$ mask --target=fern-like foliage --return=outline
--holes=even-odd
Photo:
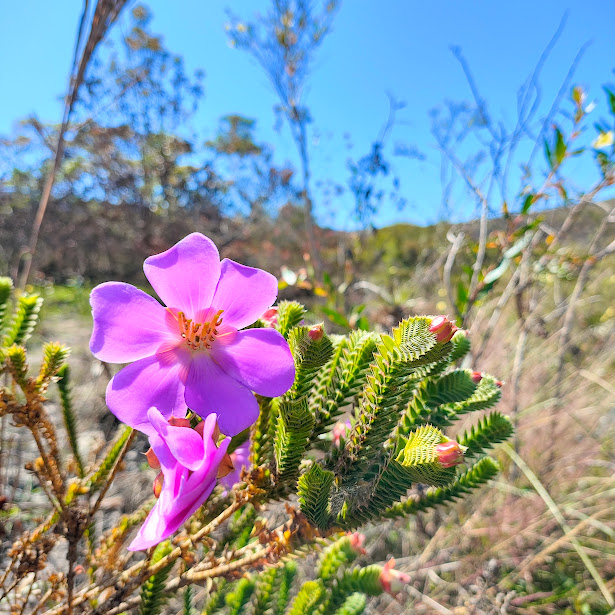
[[[70,372],[68,364],[63,364],[57,372],[58,378],[57,385],[59,390],[62,413],[70,447],[77,465],[79,477],[85,477],[85,470],[83,460],[79,448],[77,433],[77,422],[75,412],[72,403],[72,399],[70,381]]]
[[[465,331],[459,329],[452,338],[452,349],[448,359],[452,363],[459,361],[467,355],[471,349],[471,343]]]
[[[276,487],[280,488],[294,482],[297,477],[300,463],[307,446],[314,424],[314,417],[309,411],[307,401],[304,396],[297,400],[282,400],[279,405],[277,430],[274,443],[276,466]]]
[[[38,294],[23,294],[18,297],[12,320],[7,330],[3,343],[5,347],[13,345],[23,345],[29,338],[36,324],[43,300]]]
[[[99,490],[104,485],[105,481],[123,450],[133,431],[131,427],[125,426],[119,435],[109,448],[105,456],[95,471],[93,472],[88,481],[89,491],[93,493]]]
[[[243,547],[248,544],[253,528],[257,513],[255,509],[251,504],[247,504],[243,509],[239,510],[229,524],[229,535],[225,543],[231,548],[235,550]]]
[[[227,594],[225,600],[226,604],[229,608],[229,615],[239,615],[244,612],[244,608],[250,599],[255,589],[255,584],[253,580],[244,577],[239,580],[232,591]]]
[[[322,582],[319,580],[317,581],[307,581],[302,586],[294,600],[287,615],[310,615],[314,613],[322,600],[325,592]]]
[[[316,572],[317,576],[326,584],[336,577],[341,567],[351,564],[357,557],[359,553],[352,545],[351,539],[347,534],[324,549],[319,561]]]
[[[291,330],[288,341],[295,361],[296,372],[295,381],[291,390],[285,397],[290,397],[296,399],[306,395],[311,389],[314,379],[319,369],[328,362],[333,352],[333,345],[329,337],[323,333],[321,337],[313,337],[309,328],[305,326],[298,326]]]
[[[290,561],[285,564],[278,576],[279,584],[277,584],[276,591],[277,599],[274,606],[273,615],[282,615],[286,611],[293,582],[297,573],[297,566],[295,562]]]
[[[503,442],[513,434],[514,428],[509,418],[497,412],[492,412],[480,420],[477,425],[473,426],[460,437],[458,438],[458,442],[468,448],[465,454],[466,458],[476,457],[484,454],[485,450],[491,448],[497,443]]]
[[[6,317],[7,313],[8,313],[9,303],[13,288],[13,282],[11,278],[1,276],[0,279],[0,340],[2,340]]]
[[[361,615],[365,609],[366,605],[366,596],[360,593],[354,593],[347,597],[343,604],[335,611],[334,615]]]
[[[330,504],[329,499],[334,478],[333,472],[324,469],[317,463],[312,463],[309,469],[299,478],[297,491],[298,493],[301,510],[312,523],[317,527],[323,529],[328,527],[331,517]]]
[[[165,591],[165,584],[172,567],[174,563],[172,562],[161,570],[147,579],[144,583],[141,590],[141,602],[139,610],[139,615],[158,615],[161,611],[169,595]],[[171,552],[173,548],[170,541],[166,541],[161,543],[156,547],[152,556],[152,565],[158,562]]]
[[[312,436],[313,440],[326,430],[340,414],[340,408],[360,392],[366,381],[367,374],[377,342],[378,336],[370,332],[356,331],[351,333],[348,339],[338,344],[332,361],[323,368],[326,375],[320,384],[321,390],[316,390],[311,407],[316,414],[316,425]]]
[[[384,516],[390,518],[412,515],[458,499],[495,477],[499,470],[496,460],[489,457],[484,457],[478,461],[457,478],[453,483],[445,487],[433,489],[418,498],[412,498],[404,502],[400,502],[394,505],[385,512]]]
[[[347,447],[347,458],[352,461],[352,470],[355,480],[359,477],[369,479],[370,474],[375,474],[383,463],[384,445],[398,424],[400,409],[406,406],[413,393],[413,389],[407,386],[408,379],[422,366],[439,362],[450,353],[451,343],[441,344],[437,343],[434,335],[429,331],[430,318],[414,317],[405,320],[392,332],[392,336],[383,335],[375,353],[356,418],[354,429]]]
[[[273,399],[256,395],[259,404],[260,412],[257,420],[251,429],[250,437],[251,441],[251,462],[255,467],[272,461],[272,438],[275,432],[271,427],[272,423],[271,417],[272,413]]]
[[[183,615],[193,615],[193,595],[192,588],[189,584],[185,589],[183,593]]]
[[[275,596],[276,582],[278,575],[278,569],[273,567],[265,570],[257,576],[256,580],[255,595],[254,615],[264,615],[273,608],[274,600]]]
[[[278,305],[278,311],[276,328],[287,340],[291,330],[301,324],[305,316],[306,312],[304,306],[295,301],[281,301]]]
[[[43,360],[36,383],[38,390],[44,392],[52,378],[57,375],[59,371],[65,363],[69,355],[70,351],[65,345],[56,342],[46,343],[43,349]]]
[[[219,612],[224,608],[226,595],[232,587],[224,578],[220,578],[217,582],[215,589],[211,592],[206,600],[200,615],[213,615],[218,612]]]
[[[7,349],[5,353],[8,370],[14,380],[21,388],[24,392],[29,388],[28,371],[28,367],[25,348],[17,345],[13,345]]]

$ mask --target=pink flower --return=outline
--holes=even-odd
[[[444,344],[451,340],[456,331],[460,329],[445,316],[440,315],[433,318],[429,327],[429,331],[435,334],[437,343]]]
[[[477,371],[473,371],[471,377],[472,381],[476,384],[480,383],[482,379],[482,373]]]
[[[273,327],[277,324],[278,318],[278,307],[274,306],[265,311],[261,316],[260,319],[266,327]]]
[[[359,555],[367,553],[364,547],[365,539],[366,538],[364,534],[357,532],[346,532],[350,543],[350,547]]]
[[[341,438],[346,438],[347,434],[351,428],[351,424],[349,420],[344,421],[346,422],[338,422],[333,426],[332,432],[333,442],[335,446],[339,447],[341,443]]]
[[[227,489],[231,489],[235,484],[240,482],[242,469],[250,467],[249,456],[250,458],[250,441],[249,439],[239,446],[229,455],[234,469],[226,476],[220,479],[221,484],[225,486]]]
[[[199,426],[203,428],[198,430],[183,426],[173,426],[155,407],[148,410],[148,419],[153,431],[149,438],[154,455],[161,468],[162,479],[158,476],[154,482],[154,491],[158,499],[135,538],[128,548],[132,551],[146,549],[157,544],[175,532],[208,498],[215,486],[220,465],[230,442],[230,438],[225,438],[217,448],[213,438],[216,425],[216,415],[210,414]]]
[[[379,580],[383,590],[392,595],[396,595],[403,589],[404,585],[410,582],[410,576],[393,568],[395,564],[395,560],[392,557],[384,566],[382,569]]]
[[[274,398],[287,391],[293,384],[295,368],[289,346],[280,333],[273,329],[241,329],[255,322],[277,298],[277,279],[263,270],[244,266],[227,259],[220,262],[217,248],[209,238],[194,232],[165,252],[148,258],[144,264],[144,273],[167,308],[142,291],[126,283],[108,282],[95,287],[90,298],[94,323],[89,349],[101,361],[116,363],[134,362],[114,376],[107,387],[107,406],[121,421],[148,434],[155,433],[147,420],[148,409],[155,406],[167,415],[183,416],[188,406],[203,418],[212,413],[217,414],[221,432],[234,436],[254,423],[260,409],[252,392]]]
[[[461,446],[457,441],[447,441],[436,446],[435,449],[438,461],[445,468],[453,467],[463,462],[466,448]]]

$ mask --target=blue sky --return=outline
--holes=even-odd
[[[469,100],[471,95],[460,66],[449,48],[459,44],[492,114],[513,123],[516,116],[516,94],[567,11],[567,25],[543,72],[542,81],[545,114],[581,45],[590,42],[573,80],[589,88],[590,96],[602,104],[601,84],[614,81],[615,47],[611,25],[615,22],[615,2],[609,0],[578,2],[547,0],[504,3],[482,0],[420,2],[413,0],[345,0],[335,20],[333,30],[319,51],[306,98],[314,118],[312,153],[315,180],[347,180],[346,157],[365,154],[387,115],[387,91],[408,104],[399,117],[391,142],[406,141],[427,155],[424,161],[395,158],[393,162],[409,205],[402,213],[386,206],[376,221],[378,226],[397,221],[428,223],[438,219],[441,197],[439,155],[430,132],[429,110],[448,100]],[[274,94],[263,73],[247,54],[229,47],[224,29],[227,6],[246,19],[268,7],[265,0],[180,0],[152,0],[147,3],[154,15],[152,30],[163,35],[168,48],[184,57],[189,69],[205,69],[205,98],[191,126],[204,138],[213,136],[220,116],[233,112],[258,119],[257,136],[274,147],[276,160],[296,163],[295,147],[287,130],[274,131]],[[0,21],[0,67],[6,94],[0,98],[0,134],[9,134],[16,120],[34,112],[43,121],[59,120],[81,2],[32,0],[4,5]],[[354,222],[341,213],[351,204],[348,195],[328,205],[317,193],[317,210],[320,222],[350,229]],[[454,207],[459,217],[472,216],[473,203],[459,193]],[[591,171],[580,163],[576,175],[590,180]],[[343,134],[350,133],[354,147],[349,151]]]

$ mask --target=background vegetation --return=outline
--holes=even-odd
[[[203,95],[203,75],[187,73],[183,63],[149,27],[148,9],[98,0],[98,26],[80,31],[64,118],[58,125],[43,125],[35,118],[25,118],[17,134],[0,142],[3,165],[0,180],[0,272],[46,297],[39,338],[59,339],[72,347],[71,367],[88,450],[98,450],[116,427],[103,402],[109,367],[95,362],[86,349],[90,328],[88,290],[98,282],[114,278],[146,287],[140,264],[147,255],[164,250],[192,230],[213,237],[224,255],[278,274],[281,298],[302,300],[331,333],[374,327],[386,330],[408,315],[446,312],[468,331],[473,343],[471,364],[504,380],[499,408],[516,426],[514,443],[498,452],[503,472],[490,486],[449,511],[431,510],[406,521],[393,520],[367,527],[366,549],[374,561],[392,555],[412,579],[401,602],[379,597],[367,606],[373,613],[615,613],[615,259],[615,202],[607,198],[614,181],[615,93],[605,74],[606,117],[589,116],[587,93],[569,76],[547,117],[537,116],[537,73],[519,93],[519,115],[511,127],[491,113],[461,56],[475,99],[446,107],[432,118],[434,141],[441,153],[444,172],[443,203],[453,186],[460,186],[478,211],[478,219],[462,224],[441,223],[430,228],[405,225],[375,229],[380,206],[404,201],[384,148],[400,104],[392,98],[390,114],[369,153],[349,163],[350,180],[342,188],[352,194],[362,231],[343,233],[319,227],[314,219],[309,140],[311,117],[303,96],[315,54],[335,19],[336,3],[275,2],[265,17],[231,16],[229,40],[255,57],[278,96],[280,120],[289,125],[300,156],[300,169],[273,165],[272,146],[254,141],[254,119],[231,115],[221,118],[217,137],[205,143],[181,130]],[[29,453],[22,437],[3,416],[0,462],[1,541],[5,553],[24,527],[32,526],[40,513],[41,494],[22,467]],[[138,499],[129,481],[116,487],[108,509],[110,516],[134,509]],[[597,180],[581,187],[569,174],[570,162],[581,157],[595,165]],[[122,37],[107,32],[123,10],[132,24]],[[514,172],[519,152],[526,152],[522,175]]]

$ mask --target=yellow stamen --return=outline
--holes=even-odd
[[[218,310],[214,316],[211,322],[198,323],[186,318],[184,312],[179,312],[176,317],[178,322],[179,330],[181,337],[185,339],[187,344],[190,349],[195,350],[209,349],[219,333],[217,327],[221,326],[223,310]]]

